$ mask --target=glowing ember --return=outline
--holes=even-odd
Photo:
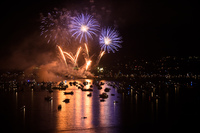
[[[89,66],[90,66],[92,61],[90,60],[89,59],[86,63],[86,71],[87,71]]]

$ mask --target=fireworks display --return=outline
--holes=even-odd
[[[70,11],[66,9],[58,10],[56,7],[52,12],[47,14],[47,16],[41,15],[41,27],[40,25],[41,32],[41,36],[44,36],[45,39],[47,39],[47,43],[55,44],[58,48],[60,53],[61,58],[65,64],[66,68],[72,67],[77,70],[82,72],[82,74],[91,69],[88,68],[92,66],[92,62],[95,62],[94,66],[98,65],[101,59],[106,52],[108,53],[118,51],[118,48],[121,48],[122,38],[119,34],[118,31],[113,28],[107,27],[109,28],[101,28],[100,22],[96,21],[100,19],[96,12],[91,13],[92,15],[88,13],[79,13],[74,11]],[[96,55],[97,57],[96,61],[92,61],[92,59],[89,54],[89,49],[88,40],[92,41],[95,37],[99,38],[98,46],[100,46],[100,50],[99,55]],[[76,47],[77,43],[76,44],[70,43],[73,39],[78,42],[78,45],[83,45],[84,48],[82,50],[82,46],[78,46],[78,49],[76,50],[76,54],[73,54],[74,49],[70,46]],[[82,65],[78,64],[78,60],[85,63]],[[98,52],[93,52],[92,58]],[[83,58],[79,59],[80,55],[83,55]],[[94,45],[91,41],[89,45]],[[62,49],[67,49],[67,52]],[[102,10],[106,10],[103,7]],[[93,10],[94,10],[94,8],[90,8]],[[98,47],[95,48],[98,50]]]
[[[69,42],[69,38],[70,34],[68,28],[68,27],[70,20],[71,16],[71,12],[66,10],[67,9],[59,10],[56,7],[53,11],[48,13],[47,16],[43,16],[45,15],[41,14],[41,23],[42,25],[40,26],[41,32],[40,36],[44,36],[44,37],[47,41],[47,43],[53,43],[57,45],[59,44],[63,44],[67,42]]]
[[[88,36],[91,39],[93,39],[93,35],[97,36],[98,28],[99,30],[99,25],[97,21],[93,18],[93,16],[87,14],[83,14],[82,12],[82,14],[75,16],[77,17],[72,18],[70,27],[70,31],[75,38],[76,39],[80,38],[79,39],[79,43],[83,42],[81,41],[88,42]]]
[[[119,35],[119,34],[115,29],[107,28],[103,28],[100,35],[99,39],[99,43],[101,47],[101,50],[106,51],[109,53],[111,50],[114,54],[114,52],[119,50],[117,49],[122,47],[121,46],[120,43],[122,43],[121,39],[122,39]]]

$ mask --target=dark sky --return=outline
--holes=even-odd
[[[119,32],[123,38],[122,48],[116,53],[111,55],[125,56],[123,55],[132,56],[151,56],[174,55],[199,55],[198,48],[199,41],[197,21],[197,4],[190,0],[183,0],[179,1],[175,0],[108,0],[102,0],[101,2],[97,2],[94,0],[97,6],[105,6],[111,9],[111,18],[117,22]],[[80,8],[84,5],[89,5],[89,0],[52,0],[35,1],[29,0],[31,1],[7,1],[1,2],[1,39],[0,48],[1,62],[6,60],[15,54],[15,50],[29,54],[34,54],[38,51],[42,51],[40,46],[35,45],[36,41],[40,40],[39,32],[40,20],[40,13],[44,13],[53,10],[54,7],[61,8]],[[25,45],[28,37],[29,46]]]

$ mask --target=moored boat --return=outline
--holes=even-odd
[[[68,95],[67,94],[73,95],[74,94],[72,90],[71,92],[64,92],[64,95]]]
[[[108,98],[108,95],[105,93],[103,93],[98,96],[101,98]]]
[[[61,110],[62,106],[60,105],[58,105],[58,110]]]
[[[92,93],[87,94],[88,97],[91,97],[92,95]]]
[[[93,89],[80,89],[83,91],[93,91]]]
[[[70,102],[70,99],[67,99],[63,100],[63,102],[68,103]]]
[[[100,99],[100,102],[104,102],[106,100],[104,99]]]
[[[104,91],[106,92],[108,92],[112,89],[108,88],[105,88]]]

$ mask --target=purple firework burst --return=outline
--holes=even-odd
[[[59,45],[65,43],[69,42],[70,41],[69,39],[70,35],[69,31],[67,27],[69,23],[69,21],[71,17],[71,11],[65,10],[67,9],[59,10],[56,7],[53,11],[48,13],[47,16],[43,16],[45,15],[41,14],[41,25],[40,27],[41,31],[41,36],[44,36],[46,40],[47,38],[47,43],[51,43],[50,42],[56,45],[59,44]]]
[[[70,27],[70,31],[75,38],[76,39],[80,38],[79,39],[79,42],[83,41],[88,42],[88,36],[91,39],[93,39],[93,35],[97,36],[97,32],[99,31],[99,27],[100,27],[98,22],[93,18],[93,16],[87,14],[83,14],[83,13],[79,15],[73,18],[72,18]]]
[[[103,28],[100,35],[99,39],[99,43],[101,47],[101,50],[107,51],[109,53],[111,50],[114,54],[116,50],[117,52],[119,47],[120,49],[121,47],[120,43],[122,43],[122,39],[121,41],[122,38],[116,30],[109,27],[107,28]]]

